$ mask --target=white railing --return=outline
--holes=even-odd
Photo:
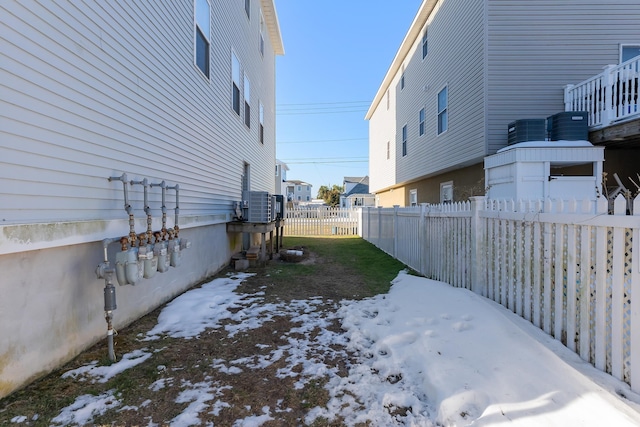
[[[313,208],[301,207],[285,208],[285,223],[284,234],[295,236],[319,236],[342,235],[358,235],[360,222],[359,217],[361,211],[355,208],[311,207]]]
[[[612,123],[640,113],[638,102],[638,80],[640,68],[640,58],[635,58],[619,65],[607,65],[603,72],[578,84],[566,86],[564,95],[565,111],[586,111],[588,115],[588,122],[590,127],[605,127]]]
[[[627,201],[620,195],[615,202],[613,215],[607,214],[608,201],[600,197],[594,209],[591,203],[534,202],[524,203],[489,201],[481,197],[472,198],[471,202],[447,205],[424,205],[419,208],[364,208],[362,215],[362,234],[364,238],[425,276],[472,290],[503,305],[553,336],[594,366],[630,384],[634,392],[640,390],[640,196],[633,202],[635,215],[627,215]]]

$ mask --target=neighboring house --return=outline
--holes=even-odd
[[[287,178],[286,176],[289,169],[286,163],[276,159],[275,174],[276,181],[276,185],[275,194],[283,195],[287,195],[287,191],[286,184]]]
[[[225,230],[244,188],[274,192],[273,167],[275,160],[275,56],[284,53],[273,0],[249,0],[245,2],[193,0],[118,2],[48,2],[6,0],[0,3],[0,124],[0,294],[0,397],[49,372],[106,336],[104,291],[107,281],[97,278],[96,269],[107,251],[111,267],[121,246],[116,242],[103,251],[103,239],[129,236],[129,216],[123,207],[130,204],[135,232],[144,233],[147,227],[143,196],[144,182],[175,187],[166,191],[167,228],[173,228],[179,212],[180,237],[191,241],[191,248],[183,250],[181,265],[130,286],[117,286],[117,308],[113,313],[114,327],[121,328],[226,266],[242,240]],[[161,188],[146,186],[153,230],[161,229]],[[179,184],[179,211],[175,203]]]
[[[369,121],[370,191],[376,194],[377,204],[385,206],[454,201],[485,192],[483,158],[506,146],[508,124],[516,120],[547,117],[564,110],[564,86],[584,80],[600,72],[605,65],[617,63],[640,47],[640,2],[612,2],[568,0],[555,2],[539,1],[469,0],[464,2],[448,0],[424,0],[365,116]],[[612,151],[604,169],[614,170],[615,162],[638,157],[624,150]]]
[[[364,206],[373,206],[375,203],[374,195],[369,193],[369,176],[363,177],[344,177],[343,184],[344,193],[341,194],[340,199],[340,207],[346,208]]]
[[[300,202],[308,202],[312,200],[312,185],[303,181],[295,180],[289,180],[285,182],[287,200],[292,203],[296,204]]]

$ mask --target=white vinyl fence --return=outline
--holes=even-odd
[[[329,207],[324,206],[320,207],[294,207],[285,210],[285,228],[284,233],[293,236],[320,236],[343,235],[359,235],[359,228],[361,210],[356,208],[349,208]]]
[[[614,215],[607,214],[608,201],[601,197],[597,203],[561,202],[513,202],[489,200],[475,196],[470,202],[441,205],[423,205],[417,208],[364,208],[362,215],[362,237],[427,277],[472,290],[503,305],[553,336],[594,366],[630,384],[634,391],[640,392],[640,244],[640,196],[634,202],[634,215],[626,215],[626,200],[620,195],[615,202]]]

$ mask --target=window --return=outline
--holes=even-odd
[[[280,168],[280,165],[276,165],[275,168],[275,175],[277,178],[280,174],[279,172]]]
[[[438,93],[438,98],[437,102],[438,106],[438,134],[445,132],[448,128],[448,91],[447,86]]]
[[[260,143],[264,144],[264,110],[263,105],[260,101],[259,106],[259,139]]]
[[[407,155],[407,125],[404,125],[402,129],[402,155],[403,157]]]
[[[451,203],[453,200],[453,181],[448,181],[440,184],[440,202],[443,203]]]
[[[409,202],[410,206],[417,206],[417,189],[411,189],[409,195]]]
[[[259,45],[259,51],[262,56],[264,56],[264,40],[265,28],[264,30],[265,25],[264,18],[261,11],[260,16],[260,24]]]
[[[248,18],[250,19],[250,12],[251,4],[251,0],[245,0],[245,11]]]
[[[240,65],[239,61],[234,53],[232,53],[232,107],[236,114],[240,115],[240,88],[239,90],[240,82]]]
[[[405,85],[405,73],[404,66],[403,64],[402,71],[400,82],[400,86],[401,90],[404,89]]]
[[[195,62],[197,66],[206,77],[209,78],[210,60],[210,6],[207,0],[195,0]]]
[[[300,192],[301,191],[301,187],[299,184],[297,187],[297,191]]]
[[[425,27],[422,40],[422,57],[423,59],[427,56],[428,52],[428,27]]]
[[[389,160],[390,158],[390,141],[387,141],[386,150],[386,159]]]
[[[627,45],[625,46],[621,46],[621,56],[620,61],[621,63],[637,57],[640,56],[640,46],[634,45]]]
[[[386,107],[388,111],[390,107],[390,93],[389,89],[387,89],[386,96]]]
[[[243,88],[244,100],[244,116],[245,114],[244,120],[245,124],[249,129],[251,124],[250,113],[250,84],[248,78],[245,73],[244,78],[244,84]]]
[[[424,106],[419,112],[419,135],[422,136],[425,132],[425,111]]]

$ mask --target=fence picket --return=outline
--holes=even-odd
[[[572,224],[567,225],[566,254],[566,337],[566,346],[573,351],[576,352],[576,333],[577,311],[576,302],[577,298],[576,283],[577,274],[576,269],[576,259],[576,226]]]
[[[556,224],[555,229],[554,262],[554,292],[553,296],[554,300],[554,310],[553,314],[554,318],[554,336],[557,340],[562,341],[563,323],[564,299],[564,291],[565,287],[564,276],[564,261],[563,256],[564,246],[564,224]]]
[[[640,199],[634,201],[635,216],[626,215],[627,202],[622,197],[616,201],[615,215],[607,214],[607,200],[601,196],[595,204],[591,201],[565,203],[548,200],[525,203],[509,201],[477,200],[472,203],[422,206],[419,215],[416,209],[397,209],[397,215],[389,208],[368,209],[360,219],[369,223],[359,225],[364,237],[388,253],[394,253],[404,263],[420,270],[427,277],[448,282],[453,286],[469,288],[496,301],[527,319],[580,355],[584,360],[630,384],[634,391],[640,391],[640,247]]]

